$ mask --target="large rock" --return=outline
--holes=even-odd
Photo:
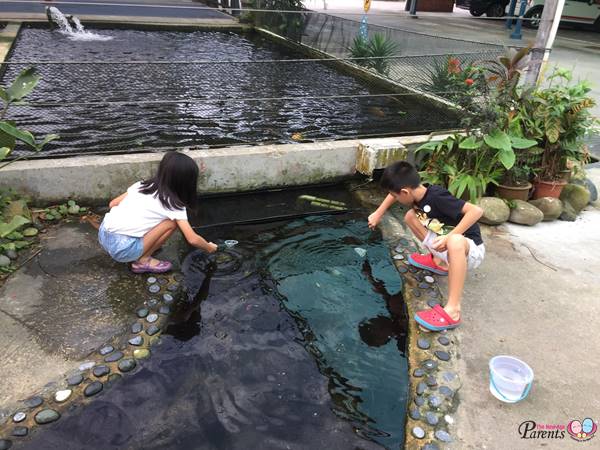
[[[479,201],[479,205],[483,210],[483,215],[479,221],[485,224],[492,225],[498,225],[507,221],[510,214],[510,209],[504,200],[496,197],[484,197]]]
[[[520,200],[513,200],[514,204],[514,208],[511,208],[509,219],[510,222],[519,224],[532,226],[538,223],[544,219],[544,215],[543,212],[533,205],[527,202]]]
[[[577,216],[590,201],[590,192],[584,186],[573,184],[567,184],[563,189],[560,198],[563,203],[563,211],[560,217],[562,220],[573,221],[575,220]]]
[[[584,178],[586,179],[576,179],[572,180],[573,185],[574,184],[583,186],[587,189],[590,194],[590,203],[594,202],[598,200],[598,192],[597,188],[593,182],[588,178]]]
[[[547,197],[543,197],[535,200],[528,201],[537,208],[542,212],[544,216],[543,220],[546,221],[556,220],[561,214],[563,210],[563,205],[561,200],[557,198]]]

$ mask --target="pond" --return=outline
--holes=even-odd
[[[331,216],[318,215],[264,224],[223,225],[206,232],[210,239],[233,237],[241,242],[234,248],[209,259],[200,251],[190,252],[182,263],[188,301],[179,306],[151,356],[137,372],[113,384],[86,405],[73,406],[60,421],[43,427],[21,444],[26,449],[190,449],[367,449],[403,447],[408,384],[406,349],[407,314],[402,293],[402,281],[390,256],[388,246],[379,233],[369,231],[363,214],[354,213]]]
[[[96,153],[157,151],[182,147],[205,148],[233,145],[304,142],[316,140],[415,134],[456,127],[459,122],[455,114],[416,95],[390,96],[390,91],[345,74],[325,63],[316,61],[296,61],[306,57],[257,34],[210,31],[155,31],[132,29],[92,29],[94,33],[113,39],[101,41],[73,40],[57,31],[31,26],[21,29],[0,83],[7,83],[26,67],[35,66],[41,77],[40,83],[27,99],[31,106],[14,106],[8,116],[36,134],[58,133],[62,138],[50,144],[39,157]]]

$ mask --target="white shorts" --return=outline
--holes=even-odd
[[[476,269],[483,262],[485,255],[485,247],[483,243],[478,246],[471,238],[466,238],[469,243],[469,253],[467,259],[468,269],[471,270]],[[431,248],[433,241],[438,235],[429,229],[422,245],[435,256],[448,263],[448,256],[447,251],[439,252]]]

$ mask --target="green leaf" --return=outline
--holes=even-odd
[[[6,238],[14,241],[15,240],[20,240],[24,238],[23,234],[17,231],[14,231],[7,235]]]
[[[498,129],[497,129],[488,134],[484,135],[484,140],[487,145],[492,148],[499,150],[505,150],[512,149],[511,141],[508,135],[504,132]]]
[[[12,84],[6,91],[6,94],[9,102],[20,100],[31,92],[35,87],[39,81],[40,77],[36,73],[34,68],[29,68],[22,71]]]
[[[527,149],[537,145],[537,141],[530,139],[523,138],[515,136],[510,136],[511,144],[512,142],[512,147],[518,149]]]
[[[8,95],[5,90],[1,87],[0,88],[0,99],[8,103],[9,99]]]
[[[38,144],[37,144],[36,148],[38,151],[42,150],[45,145],[54,140],[59,139],[60,139],[60,135],[56,134],[52,134],[45,136],[42,141]]]
[[[20,240],[22,241],[16,241],[15,244],[16,249],[19,250],[31,245],[31,242]]]
[[[0,161],[4,160],[7,156],[9,156],[12,151],[12,149],[7,147],[1,147],[0,150]]]
[[[512,148],[508,150],[500,150],[498,154],[498,157],[503,166],[508,170],[512,168],[515,164],[516,156]]]
[[[7,122],[0,122],[0,130],[10,135],[15,137],[17,139],[22,141],[30,146],[35,149],[38,149],[34,138],[32,134],[25,130],[21,130],[17,128],[11,124]]]
[[[479,142],[474,136],[470,136],[459,143],[459,148],[464,149],[475,149],[480,148],[482,144],[480,140]]]
[[[416,152],[427,150],[435,150],[438,144],[438,142],[436,141],[430,141],[425,143],[416,149]]]
[[[8,223],[4,222],[0,223],[0,238],[4,238],[22,226],[29,223],[30,221],[24,217],[18,215],[13,217],[13,219]]]
[[[69,208],[70,207],[76,206],[76,202],[73,200],[68,200],[67,204]]]

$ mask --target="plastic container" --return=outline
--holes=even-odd
[[[520,401],[527,397],[532,386],[534,375],[533,370],[524,362],[515,357],[509,356],[502,355],[492,358],[489,363],[490,375],[490,391],[495,397],[504,402],[509,403],[515,403]]]

